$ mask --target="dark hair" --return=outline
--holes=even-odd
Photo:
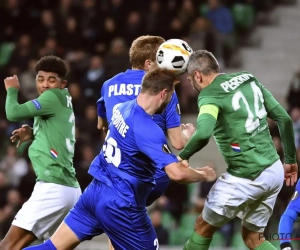
[[[141,36],[136,39],[133,41],[129,51],[130,62],[133,68],[139,69],[143,70],[145,61],[148,60],[155,61],[156,59],[156,54],[157,50],[162,43],[165,42],[165,39],[159,36],[155,36],[145,35],[146,36]]]
[[[192,53],[189,59],[187,70],[188,75],[190,75],[197,71],[201,72],[204,75],[209,75],[213,73],[219,73],[220,70],[218,62],[212,53],[206,50],[197,50]]]
[[[161,91],[165,89],[169,92],[174,88],[174,82],[176,79],[176,77],[174,73],[170,71],[165,69],[156,68],[147,72],[143,78],[141,88],[141,93],[146,93],[146,92],[151,95],[156,95]]]
[[[51,56],[45,56],[40,59],[37,63],[35,67],[36,74],[39,71],[52,72],[57,74],[60,78],[64,78],[66,76],[67,72],[67,67],[65,62],[60,58],[59,57],[50,55]]]

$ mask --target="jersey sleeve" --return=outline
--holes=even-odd
[[[46,91],[36,99],[27,102],[23,104],[18,104],[18,90],[14,88],[9,88],[7,92],[6,105],[6,114],[8,119],[12,121],[17,121],[28,118],[32,118],[38,116],[49,116],[55,115],[57,106],[60,101],[56,95],[54,90],[48,90]]]
[[[278,104],[279,106],[279,104],[275,99],[271,93],[262,85],[260,85],[260,88],[262,92],[264,99],[264,105],[267,111],[268,112],[269,112],[274,109]]]
[[[162,169],[166,166],[170,164],[178,161],[177,157],[172,153],[167,143],[165,136],[160,128],[153,122],[135,122],[140,125],[134,127],[134,131],[135,139],[137,145],[140,151],[149,157],[155,164],[157,168]]]
[[[101,95],[98,101],[97,102],[97,109],[98,117],[100,117],[106,119],[107,119],[106,110],[104,98],[104,86],[106,85],[103,85],[101,91]]]
[[[176,93],[174,92],[170,102],[166,108],[166,129],[168,129],[178,127],[181,125],[181,116],[179,103],[178,98]]]
[[[218,107],[219,109],[222,108],[222,99],[217,97],[200,96],[202,95],[200,94],[198,98],[198,104],[199,112],[201,107],[201,106],[206,105],[213,105]]]

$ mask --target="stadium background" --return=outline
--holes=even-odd
[[[104,81],[113,75],[130,67],[128,57],[128,49],[133,39],[144,34],[161,35],[166,39],[179,38],[186,40],[194,50],[205,48],[215,53],[222,66],[222,71],[227,72],[246,70],[254,74],[274,95],[286,108],[293,118],[297,148],[300,149],[300,52],[299,48],[300,30],[300,0],[228,0],[222,2],[223,7],[218,7],[216,0],[64,0],[1,0],[0,8],[0,80],[17,73],[21,86],[19,102],[24,102],[36,97],[34,64],[41,56],[53,54],[60,56],[67,61],[69,69],[68,80],[70,92],[72,96],[76,119],[76,144],[74,164],[83,190],[92,178],[86,173],[90,163],[102,146],[103,136],[96,128],[97,118],[95,102],[99,96],[99,92]],[[6,92],[2,83],[0,93],[0,154],[0,239],[5,235],[16,212],[30,195],[35,181],[35,177],[27,155],[28,143],[16,150],[9,140],[11,132],[25,123],[32,124],[32,120],[18,123],[11,123],[6,120],[4,109]],[[157,232],[162,249],[180,249],[193,229],[194,220],[203,207],[203,203],[212,183],[204,183],[187,186],[172,184],[164,197],[151,207],[149,211]],[[239,234],[240,226],[239,220],[235,220],[221,229],[215,236],[211,249],[245,249]],[[197,112],[196,95],[183,76],[177,91],[180,100],[183,122],[191,122],[195,124]],[[191,163],[193,167],[208,164],[215,166],[218,175],[225,170],[224,162],[212,139],[208,146],[192,158]],[[284,186],[278,198],[266,235],[276,233],[279,219],[294,190]],[[106,237],[104,235],[82,245],[76,249],[107,249]],[[271,132],[279,154],[282,156],[282,148],[277,126],[270,121]],[[295,231],[299,231],[300,224],[295,223]],[[272,241],[278,247],[278,241]]]

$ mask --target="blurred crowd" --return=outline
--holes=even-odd
[[[90,163],[101,148],[103,141],[103,134],[96,129],[97,119],[96,103],[103,83],[115,74],[130,68],[128,50],[133,40],[140,35],[160,35],[166,39],[181,38],[188,42],[193,49],[208,49],[215,54],[222,67],[241,67],[242,61],[238,53],[241,46],[250,45],[251,37],[260,21],[267,23],[266,18],[278,1],[274,0],[228,0],[220,2],[219,0],[144,0],[2,0],[0,4],[0,80],[17,73],[21,87],[18,101],[22,103],[37,97],[34,66],[41,56],[53,54],[62,57],[67,63],[69,71],[67,78],[69,91],[72,97],[76,120],[76,140],[74,164],[82,190],[88,185],[92,178],[86,173]],[[30,196],[35,182],[35,175],[27,154],[30,142],[24,144],[18,149],[10,142],[9,138],[13,130],[26,123],[32,126],[32,120],[13,123],[7,121],[4,110],[6,93],[3,83],[0,88],[0,162],[0,239],[5,235],[17,211]],[[185,186],[171,183],[170,188],[150,209],[152,222],[156,229],[160,244],[183,244],[193,227],[195,216],[201,212],[207,194],[214,183]],[[287,100],[294,125],[297,146],[300,147],[300,74],[296,73],[292,80]],[[181,105],[182,113],[197,112],[196,95],[183,76],[177,90]],[[280,216],[291,195],[292,189],[284,187],[279,198],[278,209],[274,216]],[[231,244],[235,223],[233,222],[220,231],[226,245]],[[282,147],[277,127],[270,121],[271,130],[278,152],[282,157]]]

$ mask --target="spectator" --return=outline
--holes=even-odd
[[[218,60],[220,64],[221,68],[225,66],[224,49],[229,48],[231,52],[235,46],[234,33],[234,23],[232,15],[230,11],[226,6],[222,6],[218,0],[208,0],[209,8],[206,17],[210,20],[215,31],[216,46],[215,51],[215,55]]]
[[[106,72],[103,64],[103,60],[102,57],[96,55],[92,57],[90,62],[90,66],[83,78],[82,83],[82,87],[85,91],[84,92],[86,97],[91,99],[95,103],[99,97],[100,90],[104,82],[107,78],[106,77]]]
[[[288,104],[288,109],[290,110],[294,107],[300,107],[300,97],[299,99],[300,93],[300,71],[299,71],[292,77],[288,91],[286,100]]]
[[[38,95],[36,87],[35,80],[36,76],[35,67],[37,60],[35,59],[30,59],[28,65],[27,69],[21,73],[19,78],[21,87],[20,90],[20,91],[22,95],[25,100],[30,100],[36,98]]]
[[[154,209],[151,213],[150,215],[152,224],[156,232],[159,245],[168,245],[169,241],[169,234],[167,229],[163,227],[162,222],[162,211],[158,209]]]
[[[125,40],[121,38],[115,38],[115,39],[111,41],[110,48],[110,49],[107,54],[105,60],[105,65],[107,72],[107,78],[110,78],[119,73],[128,69],[129,68],[131,68],[129,60],[129,56],[128,49],[126,45]]]

